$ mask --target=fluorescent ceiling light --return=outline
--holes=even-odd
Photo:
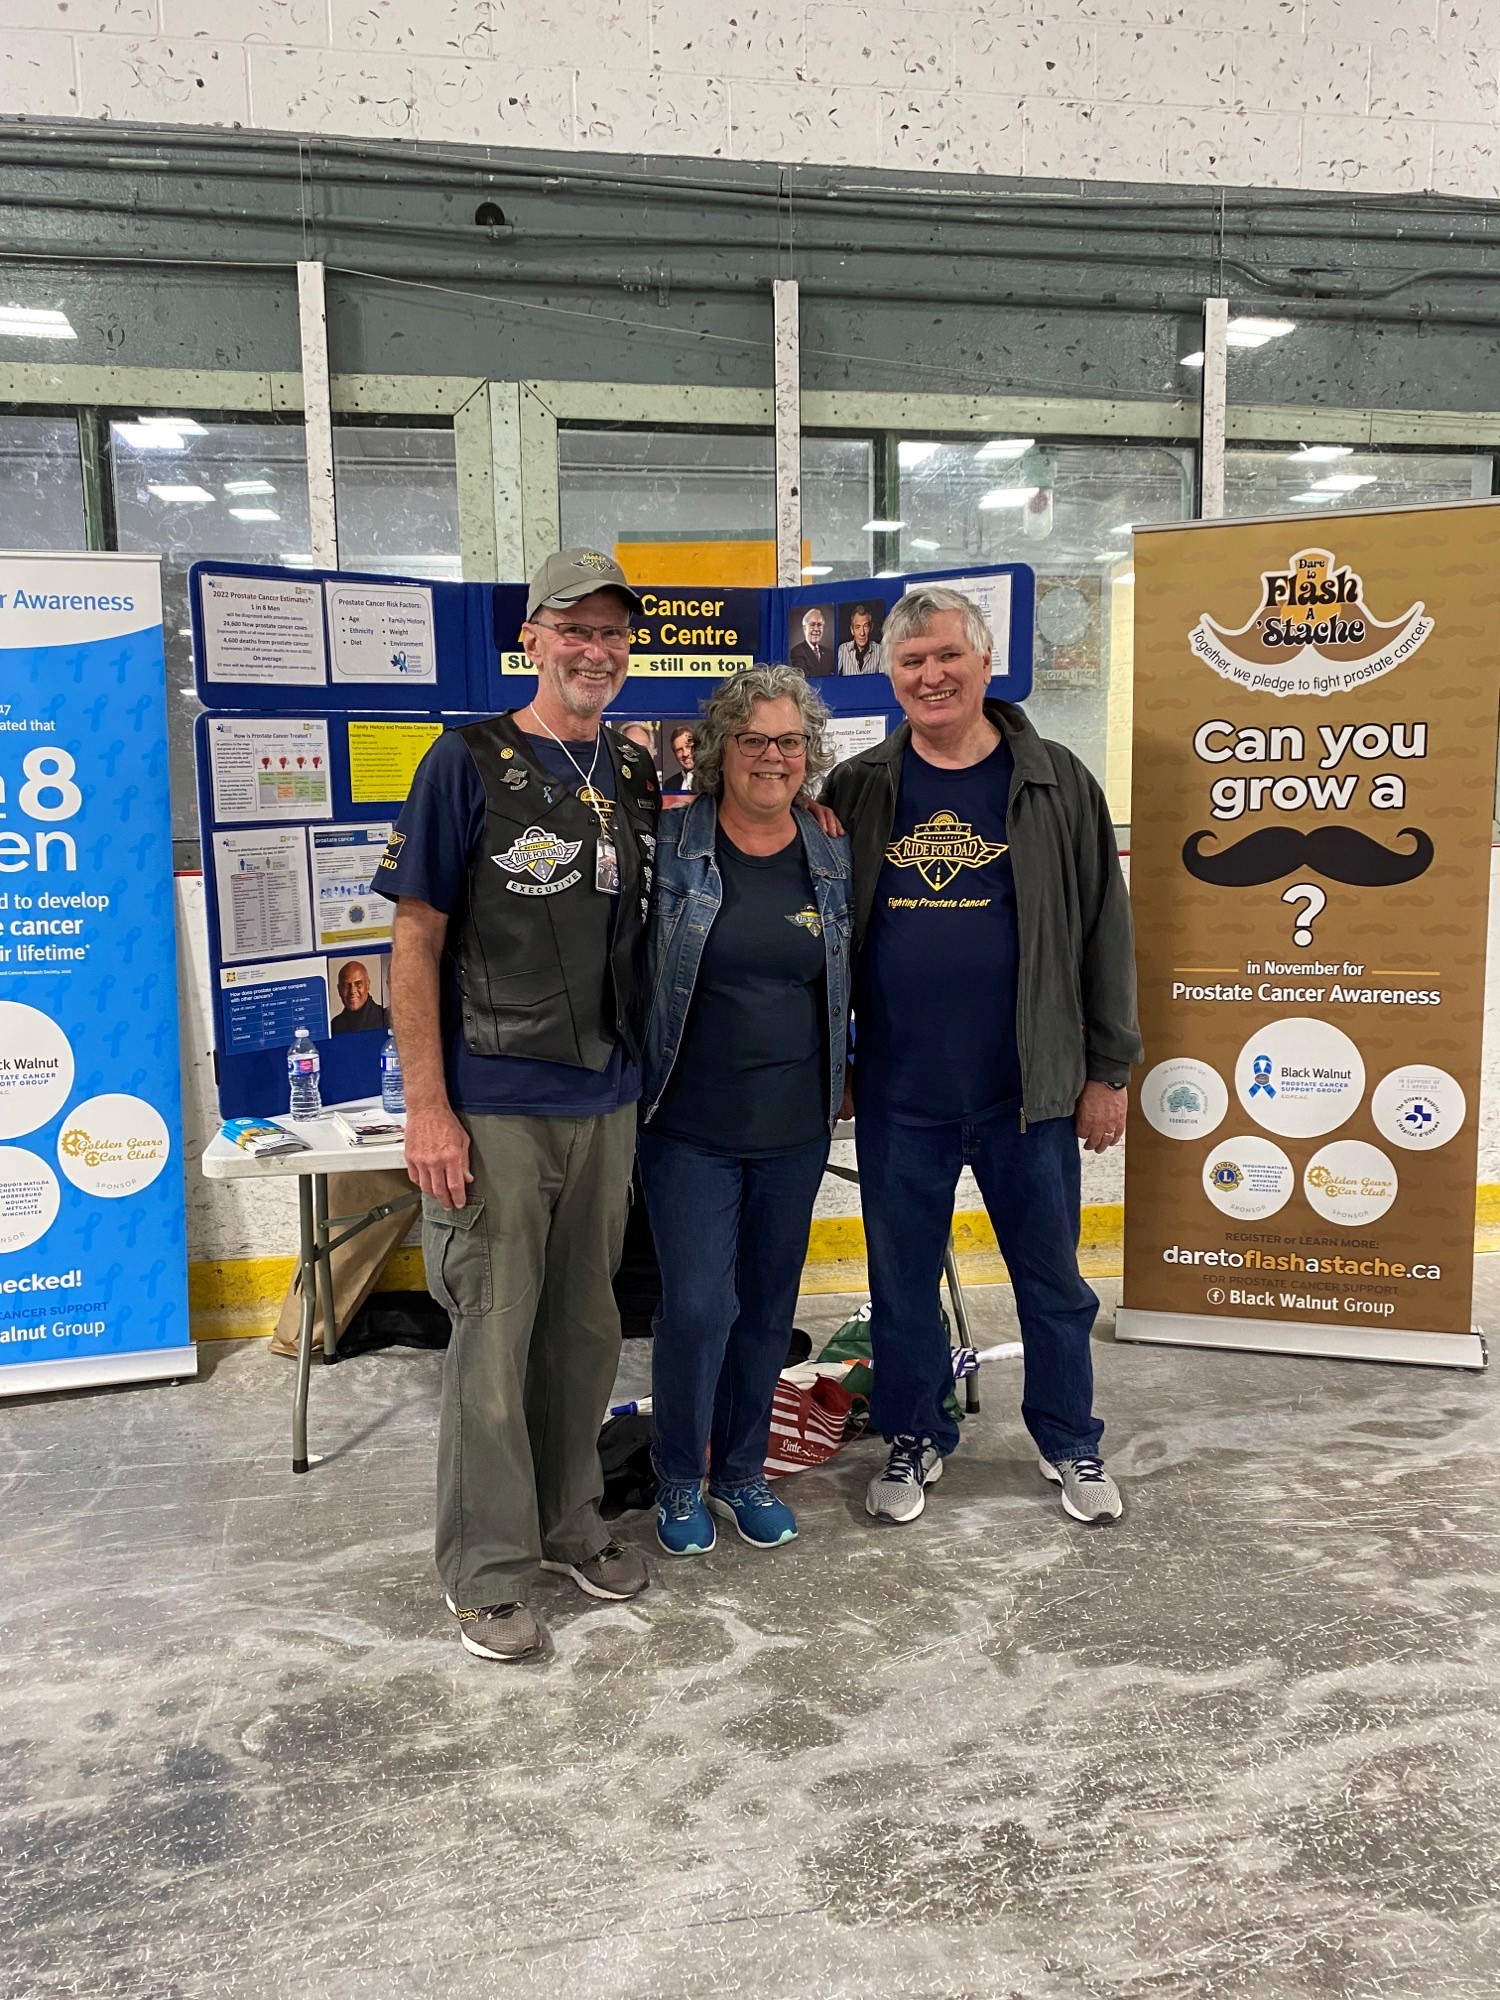
[[[232,517],[241,521],[273,521],[281,519],[279,513],[273,509],[261,507],[238,507],[230,509]]]
[[[0,334],[7,337],[60,340],[75,340],[78,335],[65,314],[59,310],[10,304],[0,307]]]
[[[901,440],[898,447],[899,462],[903,467],[917,465],[931,456],[940,449],[939,443],[932,441]]]
[[[1354,448],[1342,445],[1300,445],[1297,450],[1286,455],[1299,463],[1322,462],[1332,462],[1352,455]]]
[[[1205,363],[1205,352],[1201,350],[1194,353],[1181,357],[1179,362],[1179,366],[1191,368],[1202,368]]]
[[[159,500],[175,503],[212,504],[215,496],[202,486],[187,484],[178,485],[162,484],[149,484],[147,490]]]
[[[313,556],[306,552],[288,553],[284,552],[279,555],[279,560],[284,566],[312,567],[314,562]]]
[[[980,497],[978,505],[981,510],[993,510],[1024,506],[1038,494],[1039,488],[1034,486],[1000,487],[991,489]]]
[[[894,578],[905,573],[897,569],[883,569],[874,573],[877,578]]]
[[[990,439],[975,452],[976,458],[991,460],[1011,460],[1020,458],[1036,444],[1035,438]]]
[[[914,551],[931,552],[937,551],[941,546],[939,542],[923,538],[913,538],[910,542],[910,546]]]
[[[276,491],[274,484],[264,479],[244,479],[240,480],[225,481],[223,490],[226,494],[237,496],[268,495]]]
[[[114,426],[117,435],[127,444],[138,450],[181,451],[186,448],[184,434],[156,426],[136,423],[121,423]]]
[[[829,575],[833,573],[833,565],[803,565],[801,573],[804,577],[815,578]]]
[[[1116,587],[1133,586],[1135,582],[1135,574],[1132,570],[1112,578],[1112,585]]]
[[[1231,337],[1237,332],[1243,335],[1267,340],[1286,336],[1296,330],[1296,323],[1284,319],[1250,316],[1236,316],[1228,322],[1227,332]]]
[[[1375,475],[1336,474],[1324,478],[1314,483],[1312,490],[1324,493],[1344,493],[1356,491],[1364,486],[1375,482]]]
[[[206,435],[205,427],[190,417],[167,415],[138,415],[135,421],[138,425],[149,428],[158,428],[186,435]]]
[[[1327,508],[1330,503],[1330,495],[1324,492],[1310,490],[1300,493],[1291,495],[1290,499],[1295,503]]]
[[[1128,535],[1133,534],[1134,530],[1134,523],[1123,523],[1114,527],[1111,532]]]
[[[863,531],[868,533],[881,532],[897,532],[906,526],[905,522],[901,520],[876,518],[866,522],[863,526]]]

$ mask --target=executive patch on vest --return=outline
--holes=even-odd
[[[537,826],[531,826],[518,836],[509,849],[489,857],[509,875],[533,877],[531,882],[512,881],[504,885],[510,892],[528,896],[549,895],[562,892],[582,879],[582,871],[575,869],[563,876],[556,872],[575,860],[581,849],[582,841],[565,841]]]

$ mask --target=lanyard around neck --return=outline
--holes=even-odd
[[[586,773],[565,742],[551,729],[532,704],[533,717],[552,740],[560,747],[580,778],[583,788],[582,797],[596,818],[602,836],[607,834],[606,821],[597,803],[593,780],[597,764],[603,731],[602,722],[595,738],[593,758]]]

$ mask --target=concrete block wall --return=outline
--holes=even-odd
[[[2,0],[0,114],[229,126],[359,137],[1012,175],[1500,197],[1500,4],[1491,0],[935,0],[832,4],[819,0],[308,0]]]

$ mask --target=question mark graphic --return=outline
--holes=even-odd
[[[1321,888],[1307,881],[1293,885],[1283,892],[1281,899],[1286,904],[1304,903],[1305,907],[1296,918],[1293,933],[1293,943],[1305,949],[1313,944],[1312,923],[1327,905],[1327,895]]]

